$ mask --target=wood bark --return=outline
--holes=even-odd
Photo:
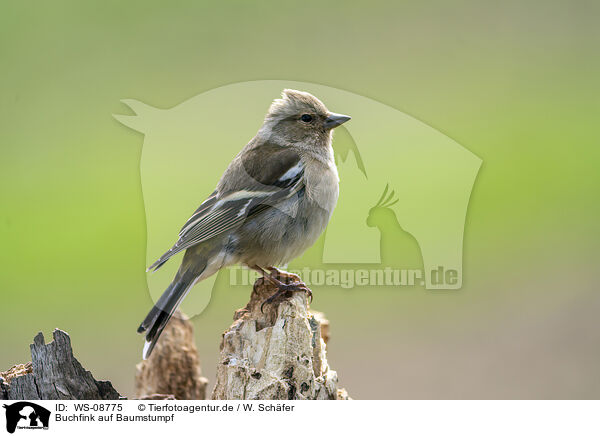
[[[295,292],[264,306],[264,314],[261,308],[262,303],[277,291],[276,287],[260,278],[255,283],[250,300],[244,308],[235,312],[233,324],[223,333],[216,383],[212,395],[212,399],[256,399],[269,400],[292,399],[350,399],[346,391],[339,388],[337,374],[328,364],[326,348],[329,337],[329,323],[322,313],[310,311],[308,299],[304,292]],[[32,362],[14,366],[6,372],[0,372],[0,400],[34,400],[39,399],[62,400],[110,400],[123,399],[109,381],[98,381],[74,358],[69,334],[57,329],[53,333],[53,341],[46,345],[42,333],[38,334],[31,345]],[[136,397],[143,399],[206,399],[207,380],[202,375],[197,350],[194,343],[192,323],[179,311],[168,324],[149,359],[136,366]]]
[[[136,367],[136,376],[135,383],[136,397],[142,399],[168,399],[191,400],[204,400],[206,396],[206,388],[208,381],[202,375],[197,349],[194,342],[193,325],[182,312],[177,311],[166,326],[151,355],[148,359],[139,363]]]
[[[53,341],[45,345],[44,337],[41,332],[34,338],[34,342],[30,345],[32,362],[15,366],[0,375],[0,399],[11,400],[67,400],[71,399],[88,400],[114,400],[122,398],[109,381],[96,381],[90,372],[84,369],[74,356],[69,335],[63,331],[55,329],[53,333]]]
[[[236,311],[233,324],[223,333],[220,361],[217,368],[217,381],[212,395],[212,399],[251,399],[270,400],[293,399],[349,399],[344,389],[339,389],[337,374],[329,365],[326,354],[326,342],[323,337],[328,338],[328,323],[321,314],[311,313],[309,309],[308,296],[303,292],[296,292],[264,307],[264,314],[261,310],[261,304],[278,290],[271,283],[260,277],[255,283],[250,300],[245,308]],[[327,325],[327,334],[323,334]]]

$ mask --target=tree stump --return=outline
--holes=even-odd
[[[182,312],[177,311],[166,326],[151,355],[148,359],[139,363],[136,367],[135,389],[137,398],[144,399],[204,400],[206,395],[206,386],[208,382],[202,375],[197,349],[194,342],[193,325]]]
[[[337,373],[330,368],[326,356],[326,345],[322,333],[323,318],[321,313],[317,316],[309,311],[308,298],[304,292],[295,292],[288,298],[264,306],[264,313],[261,312],[261,304],[277,290],[271,283],[260,277],[255,283],[250,300],[245,308],[236,311],[233,324],[223,333],[220,361],[217,368],[217,377],[212,399],[272,400],[289,399],[349,399],[344,389],[338,389]]]
[[[53,341],[45,345],[44,335],[40,332],[34,339],[34,343],[30,345],[32,362],[14,366],[6,372],[0,373],[0,399],[11,400],[116,400],[122,398],[109,381],[96,381],[90,372],[84,369],[74,356],[72,350],[69,334],[56,328],[53,333]]]

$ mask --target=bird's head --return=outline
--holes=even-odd
[[[332,129],[351,119],[347,116],[330,112],[321,101],[309,93],[290,89],[285,89],[282,93],[282,97],[273,101],[265,118],[262,133],[267,135],[281,143],[304,144],[311,146],[326,146],[330,144]]]

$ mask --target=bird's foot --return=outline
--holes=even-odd
[[[308,296],[312,303],[312,292],[298,277],[298,281],[291,283],[284,283],[279,280],[271,275],[265,277],[270,281],[278,287],[278,291],[265,300],[261,305],[261,313],[264,313],[263,309],[266,304],[271,304],[276,301],[291,297],[293,292],[305,292]]]

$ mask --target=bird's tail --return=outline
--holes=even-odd
[[[146,332],[146,340],[143,352],[143,359],[147,359],[150,355],[162,332],[175,311],[190,289],[193,285],[196,279],[196,275],[187,274],[177,275],[173,281],[164,292],[138,328],[138,333]]]

